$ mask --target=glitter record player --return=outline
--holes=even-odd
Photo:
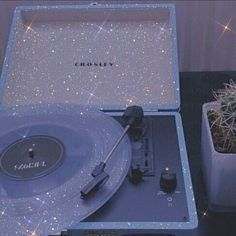
[[[56,235],[77,236],[186,235],[198,225],[197,216],[180,114],[177,112],[180,106],[176,39],[175,10],[172,4],[94,4],[76,5],[17,7],[15,11],[1,76],[0,143],[0,235],[9,236],[20,235],[35,236]]]

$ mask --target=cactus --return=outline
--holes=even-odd
[[[214,98],[219,106],[218,109],[210,110],[208,113],[208,117],[212,135],[213,141],[216,151],[226,153],[236,153],[236,83],[231,80],[230,83],[225,84],[223,89],[220,89],[213,93]]]

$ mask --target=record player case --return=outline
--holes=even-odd
[[[14,15],[1,76],[0,84],[1,106],[13,107],[30,104],[47,103],[76,103],[101,110],[118,120],[127,106],[134,105],[142,106],[151,130],[149,134],[153,139],[153,165],[155,172],[143,178],[151,182],[140,192],[133,186],[129,187],[128,177],[113,198],[100,210],[83,221],[72,224],[67,231],[67,235],[105,236],[142,235],[151,235],[160,233],[164,235],[181,235],[196,227],[198,223],[181,119],[179,112],[180,105],[175,14],[175,7],[171,4],[103,4],[93,3],[85,5],[31,6],[17,7]],[[177,176],[177,189],[171,193],[164,193],[158,183],[162,170],[166,168],[174,170]],[[151,199],[144,201],[145,197],[141,192],[151,194]],[[148,211],[142,215],[146,208],[151,210],[156,208],[148,217]],[[126,207],[130,211],[134,213],[125,211]],[[113,203],[115,210],[111,210]]]

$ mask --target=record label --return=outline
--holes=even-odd
[[[53,137],[47,136],[38,135],[38,136],[25,137],[15,142],[7,147],[2,153],[0,157],[0,163],[1,171],[6,175],[11,178],[18,180],[29,180],[40,177],[44,176],[52,172],[62,164],[64,156],[63,154],[64,152],[63,144],[57,139]]]

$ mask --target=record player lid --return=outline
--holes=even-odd
[[[176,37],[175,10],[172,4],[117,4],[113,5],[105,4],[81,5],[22,7],[16,9],[11,30],[1,81],[2,104],[8,106],[23,105],[31,103],[75,103],[95,107],[106,110],[123,110],[127,106],[134,104],[140,105],[146,110],[173,110],[178,108],[180,104]]]

